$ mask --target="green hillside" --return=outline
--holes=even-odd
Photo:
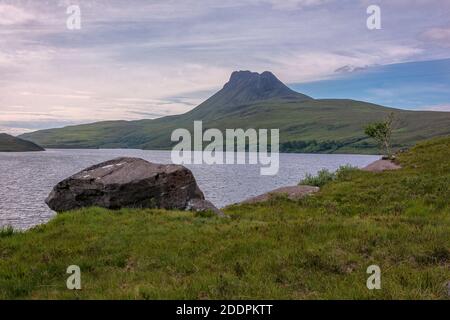
[[[48,223],[25,232],[16,233],[10,229],[0,230],[0,299],[449,299],[447,285],[450,280],[450,193],[450,136],[423,143],[397,157],[403,169],[381,173],[350,170],[325,186],[315,195],[295,202],[282,197],[272,199],[265,203],[232,206],[223,210],[231,218],[220,218],[213,215],[151,209],[139,210],[124,209],[116,211],[91,208],[60,214]],[[71,291],[66,289],[67,267],[74,264],[80,266],[82,291]],[[366,269],[371,265],[378,265],[381,271],[381,290],[368,290]]]
[[[49,148],[129,148],[152,149],[169,149],[173,144],[170,140],[171,132],[178,128],[192,129],[194,120],[203,120],[203,128],[218,128],[222,130],[229,128],[280,128],[281,150],[287,152],[361,153],[374,153],[378,152],[373,141],[364,135],[364,126],[370,122],[381,120],[391,112],[396,114],[396,122],[393,137],[394,148],[410,146],[419,141],[433,137],[450,134],[450,112],[409,111],[389,108],[360,101],[331,99],[314,99],[291,90],[268,71],[261,74],[241,71],[233,73],[228,83],[221,90],[194,109],[184,114],[152,120],[102,122],[56,129],[43,130],[21,136]]]
[[[44,149],[32,142],[17,138],[10,135],[4,133],[0,133],[0,152],[14,152],[37,151],[43,151]]]

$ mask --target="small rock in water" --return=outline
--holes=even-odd
[[[67,211],[84,207],[98,206],[110,209],[117,209],[126,207],[133,208],[157,208],[185,210],[191,208],[195,209],[191,201],[195,200],[198,205],[208,203],[209,209],[218,212],[212,203],[206,201],[191,171],[183,166],[170,164],[168,165],[151,163],[139,158],[118,158],[92,166],[62,181],[55,186],[45,202],[53,210],[59,212]]]

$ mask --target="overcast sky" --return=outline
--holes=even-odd
[[[440,89],[441,99],[434,101],[424,101],[424,95],[409,107],[408,102],[402,103],[406,96],[414,95],[415,90],[379,90],[369,100],[382,103],[383,94],[388,96],[394,107],[418,109],[450,110],[449,83],[441,83],[449,80],[450,59],[450,0],[389,0],[379,1],[353,0],[204,0],[122,0],[40,1],[0,0],[0,130],[15,134],[45,128],[104,120],[153,118],[187,111],[222,87],[233,70],[271,71],[280,79],[301,92],[303,83],[306,93],[315,92],[320,96],[327,96],[327,87],[323,86],[318,90],[314,85],[330,81],[354,79],[355,72],[406,62],[410,69],[425,68],[423,63],[433,60],[448,61],[433,67],[438,76],[429,85],[432,93]],[[369,30],[366,25],[366,8],[374,3],[381,7],[382,30]],[[68,5],[80,5],[81,13],[81,30],[69,30],[66,25]],[[344,94],[354,97],[362,88],[353,87],[349,81]],[[402,77],[397,68],[386,66],[383,72],[394,72],[390,77]],[[403,88],[414,82],[409,74],[401,84]],[[365,78],[358,78],[358,83],[365,83]],[[338,91],[328,91],[340,97]],[[367,85],[375,85],[367,79]]]

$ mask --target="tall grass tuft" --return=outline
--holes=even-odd
[[[12,226],[8,226],[0,228],[0,238],[5,238],[11,236],[16,232]]]
[[[358,170],[357,168],[350,165],[343,165],[345,166],[340,166],[338,170],[334,173],[329,171],[330,170],[324,169],[320,170],[316,175],[307,174],[304,179],[300,181],[299,185],[309,185],[313,186],[322,187],[332,181],[337,180],[344,180],[348,179],[349,175],[356,170]]]

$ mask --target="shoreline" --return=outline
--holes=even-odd
[[[91,150],[96,150],[103,151],[101,150],[109,151],[120,150],[143,151],[150,151],[161,152],[161,151],[170,152],[173,150],[169,149],[147,149],[125,148],[69,148],[45,147],[45,150],[41,151],[37,151],[35,152],[56,151],[68,151],[66,150],[74,151],[78,150],[82,151]],[[377,156],[382,157],[382,155],[378,153],[351,153],[353,152],[345,153],[331,153],[323,152],[325,153],[319,152],[288,152],[283,151],[279,152],[279,154],[287,155],[291,154],[298,155],[345,155],[368,156]],[[201,152],[201,150],[194,151],[190,150],[184,150],[187,152]],[[245,154],[249,154],[251,152],[246,151]],[[10,152],[0,152],[1,153],[12,153]],[[241,153],[235,151],[233,153]]]

